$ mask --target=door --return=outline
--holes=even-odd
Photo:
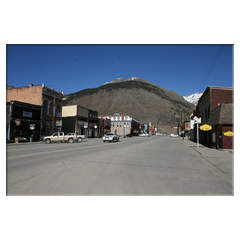
[[[59,134],[58,133],[54,133],[52,138],[51,139],[52,142],[59,141]]]
[[[219,132],[217,132],[216,135],[216,147],[218,150],[219,146]]]
[[[62,132],[59,132],[59,141],[64,141],[64,136]]]

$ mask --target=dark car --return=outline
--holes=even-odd
[[[133,137],[133,135],[131,134],[126,134],[124,137],[124,138],[129,137]]]

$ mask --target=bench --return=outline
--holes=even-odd
[[[15,137],[15,143],[19,143],[19,141],[26,141],[26,138],[24,137]]]

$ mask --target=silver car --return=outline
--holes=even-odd
[[[119,135],[118,135],[115,133],[106,133],[103,138],[103,142],[107,141],[112,142],[115,140],[115,141],[119,141]]]

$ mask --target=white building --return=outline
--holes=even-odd
[[[105,116],[102,118],[106,118],[111,119],[111,132],[116,132],[118,135],[123,136],[127,134],[139,135],[139,128],[140,124],[138,120],[132,117],[125,114],[117,113],[116,113],[112,116]]]

